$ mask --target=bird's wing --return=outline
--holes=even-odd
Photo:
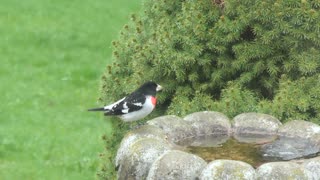
[[[109,110],[110,111],[115,105],[116,107],[116,105],[121,103],[121,101],[122,101],[127,97],[125,97],[112,104],[105,106],[104,105],[104,110]]]
[[[106,112],[105,115],[121,115],[125,114],[142,109],[144,102],[145,104],[146,98],[145,96],[141,94],[141,95],[134,94],[127,97],[121,101],[118,102],[113,104],[114,106],[109,110],[111,111]]]
[[[112,104],[104,106],[105,107],[101,107],[88,109],[88,111],[103,111],[107,112],[111,110],[114,106],[120,103],[122,102],[120,101],[122,101],[127,97],[125,97]]]

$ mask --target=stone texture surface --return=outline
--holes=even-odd
[[[190,122],[192,127],[193,127],[195,134],[196,132],[195,136],[216,135],[229,135],[231,132],[231,124],[227,116],[219,112],[208,111],[204,111],[202,112],[198,112],[190,114],[184,117],[184,120]]]
[[[173,150],[169,151],[168,151],[162,155],[153,163],[151,167],[148,175],[147,180],[176,180],[180,179],[187,180],[193,180],[199,177],[199,176],[201,172],[207,164],[203,159],[195,155],[181,151]]]
[[[133,179],[136,180],[145,179],[147,176],[150,168],[152,164],[160,155],[169,150],[170,150],[170,145],[158,140],[159,139],[153,138],[142,138],[137,141],[129,146],[127,151],[126,154],[122,154],[122,160],[119,164],[118,173],[118,179],[121,180],[129,180]]]
[[[231,138],[227,135],[209,135],[211,136],[206,136],[194,137],[189,139],[185,139],[181,141],[177,142],[177,144],[183,147],[189,146],[204,147],[221,147],[221,145],[229,140]]]
[[[168,137],[171,141],[176,142],[189,138],[194,137],[194,134],[193,129],[191,125],[188,121],[184,121],[182,118],[172,115],[168,115],[166,116],[162,116],[151,120],[147,122],[150,126],[151,125],[155,126],[161,129],[166,133]]]
[[[289,138],[281,137],[281,138],[271,143],[263,145],[261,148],[261,151],[264,159],[268,161],[275,161],[290,160],[305,157],[314,157],[320,151],[316,144],[308,139],[294,138]]]
[[[245,113],[235,116],[232,123],[233,130],[233,134],[234,138],[241,142],[256,143],[263,143],[270,142],[276,139],[278,130],[281,125],[280,121],[274,117],[266,114],[254,113]]]
[[[257,178],[260,180],[285,180],[289,179],[300,180],[312,180],[312,173],[299,165],[295,163],[291,162],[270,162],[272,163],[267,163],[262,165],[256,170],[257,174]]]
[[[205,112],[192,113],[183,119],[176,116],[164,116],[156,118],[147,122],[147,125],[142,126],[127,133],[123,139],[117,152],[116,159],[116,163],[118,170],[118,179],[122,180],[141,179],[198,179],[253,179],[305,179],[320,180],[320,157],[313,158],[307,160],[299,159],[283,162],[275,162],[262,164],[256,170],[250,165],[241,161],[227,160],[217,160],[213,161],[207,165],[203,159],[195,155],[174,149],[186,150],[184,146],[178,146],[173,143],[186,143],[183,145],[192,146],[212,147],[219,146],[230,138],[230,130],[237,141],[253,143],[265,143],[262,146],[262,152],[266,160],[288,160],[296,158],[318,156],[320,155],[320,126],[309,122],[298,120],[292,121],[283,125],[275,118],[266,114],[250,113],[240,114],[233,119],[232,128],[230,128],[230,122],[226,116],[217,112]]]
[[[244,162],[231,160],[217,160],[210,162],[207,166],[202,172],[199,179],[202,180],[219,180],[223,179],[234,180],[254,180],[256,179],[256,175],[255,170],[252,166]]]
[[[284,124],[281,128],[280,127],[278,132],[279,136],[292,137],[297,138],[301,138],[310,139],[316,143],[320,146],[320,126],[313,123],[301,120],[294,120]]]
[[[320,156],[318,157],[307,160],[306,159],[302,165],[303,168],[310,171],[312,176],[312,179],[315,180],[320,180]]]
[[[139,140],[139,139],[148,137],[158,139],[156,140],[162,141],[166,141],[167,137],[164,131],[154,126],[149,125],[145,125],[138,128],[128,132],[124,137],[121,142],[117,152],[116,158],[115,160],[116,166],[118,166],[128,152],[129,147],[134,143]]]

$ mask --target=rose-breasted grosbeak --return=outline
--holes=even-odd
[[[145,117],[152,112],[156,105],[156,93],[161,90],[163,90],[161,86],[155,83],[150,81],[145,83],[140,87],[136,90],[127,96],[112,104],[103,107],[97,108],[89,109],[89,111],[104,111],[104,115],[109,116],[107,115],[112,115],[120,117],[122,120],[126,122],[139,120]]]

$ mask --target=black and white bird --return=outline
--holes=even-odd
[[[108,116],[109,115],[117,116],[121,118],[123,121],[127,122],[139,120],[145,117],[153,111],[156,105],[157,100],[156,97],[156,93],[162,89],[162,87],[154,82],[150,81],[145,83],[136,90],[127,96],[121,99],[116,102],[106,106],[98,108],[89,109],[89,111],[104,111],[104,115]]]

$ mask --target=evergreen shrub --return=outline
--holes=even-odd
[[[147,80],[153,80],[164,87],[164,91],[158,95],[158,110],[155,114],[171,114],[182,116],[197,111],[209,110],[222,112],[231,118],[238,114],[245,112],[254,112],[267,113],[278,118],[283,122],[294,119],[301,119],[320,123],[320,19],[319,11],[320,2],[315,0],[278,0],[274,1],[268,0],[175,0],[145,0],[143,8],[143,12],[139,15],[132,15],[129,23],[125,25],[118,40],[114,41],[113,64],[107,66],[105,73],[102,78],[101,98],[102,102],[107,103],[123,97]],[[107,138],[107,145],[110,153],[110,160],[114,155],[116,145],[128,127],[115,119],[113,123],[115,131],[113,137]],[[111,173],[105,169],[98,173],[103,177],[110,177]]]

